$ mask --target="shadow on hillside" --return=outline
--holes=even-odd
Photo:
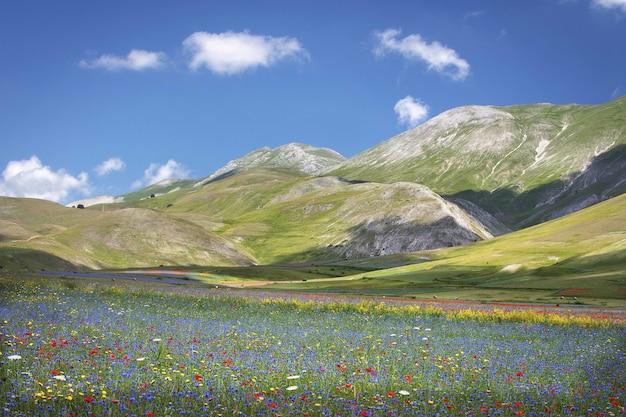
[[[224,173],[220,175],[203,182],[201,185],[203,186],[226,179],[234,175],[239,171],[235,169],[232,170]]]
[[[468,190],[444,197],[452,201],[459,198],[470,201],[490,213],[509,227],[515,230],[530,226],[554,219],[577,211],[626,192],[626,145],[619,145],[595,157],[587,169],[573,173],[565,180],[557,180],[518,194],[513,188],[498,189],[492,192]]]
[[[0,248],[0,266],[4,269],[12,270],[23,269],[35,271],[45,268],[49,269],[69,271],[76,270],[77,266],[66,260],[52,254],[38,250],[22,248]]]
[[[481,240],[480,236],[458,224],[454,218],[449,215],[431,223],[421,224],[407,222],[396,216],[364,223],[354,226],[348,230],[348,235],[341,243],[324,247],[287,255],[278,258],[276,264],[321,260],[339,260],[365,258],[376,256],[390,255],[463,245]]]

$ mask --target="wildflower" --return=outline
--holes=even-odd
[[[292,376],[288,376],[287,379],[298,379],[302,376],[298,375],[290,375]]]
[[[86,396],[84,399],[85,402],[88,403],[92,403],[94,400],[94,398],[90,396]]]
[[[195,377],[194,377],[196,381],[202,381],[202,376],[200,375],[195,375]]]
[[[14,354],[12,355],[7,356],[7,359],[12,361],[17,360],[23,359],[22,358],[21,356],[17,354]]]
[[[298,389],[298,386],[290,386],[285,389],[288,391],[290,391]]]
[[[54,375],[53,378],[57,380],[64,381],[66,381],[66,376],[64,375]]]
[[[406,396],[407,396],[411,394],[407,391],[405,390],[401,390],[397,392],[401,395]]]

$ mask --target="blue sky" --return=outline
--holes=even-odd
[[[121,195],[168,177],[204,178],[233,159],[264,146],[274,147],[293,142],[332,148],[348,158],[449,109],[465,105],[508,105],[547,102],[558,104],[600,104],[626,94],[626,0],[432,1],[428,0],[204,1],[49,1],[9,0],[0,2],[0,136],[0,195],[43,198],[64,203],[98,195]]]

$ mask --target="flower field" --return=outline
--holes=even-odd
[[[246,296],[234,292],[193,289],[183,291],[81,286],[44,285],[27,282],[4,282],[0,287],[0,399],[1,416],[418,416],[601,416],[626,415],[626,341],[624,324],[585,316],[565,316],[527,311],[477,310],[444,310],[434,307],[394,306],[370,302],[326,302]]]

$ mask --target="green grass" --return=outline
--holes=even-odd
[[[263,285],[264,289],[329,292],[426,298],[436,295],[441,299],[518,301],[548,303],[583,303],[610,306],[626,306],[626,272],[623,267],[626,263],[626,196],[622,196],[566,217],[486,241],[460,247],[407,254],[328,263],[323,265],[251,268],[234,271],[220,270],[221,275],[233,275],[254,281],[284,281],[270,285]],[[323,276],[318,273],[322,268],[342,272]]]

